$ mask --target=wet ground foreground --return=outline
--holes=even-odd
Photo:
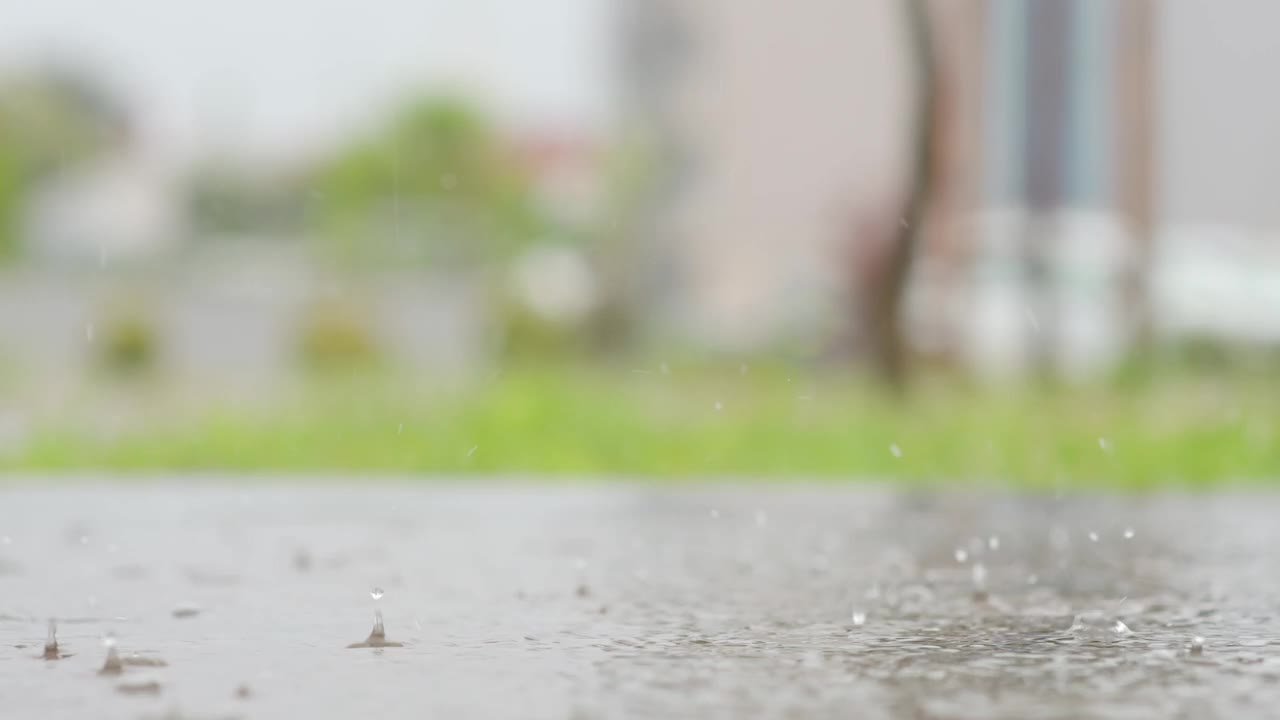
[[[1280,494],[1049,497],[931,491],[910,493],[872,486],[674,488],[646,486],[557,487],[339,483],[328,478],[317,486],[208,485],[12,486],[0,491],[0,716],[19,718],[351,718],[840,717],[883,718],[1274,717],[1280,702],[1280,521]],[[48,649],[49,619],[56,618],[56,649]]]

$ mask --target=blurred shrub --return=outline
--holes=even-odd
[[[137,376],[154,369],[158,356],[158,342],[157,333],[153,323],[143,312],[135,308],[113,311],[99,332],[98,353],[98,365],[109,373],[121,376]]]
[[[586,345],[582,330],[577,326],[557,321],[539,314],[508,293],[503,293],[499,299],[495,315],[495,322],[498,328],[500,353],[507,359],[520,360],[549,360],[562,359],[583,351]]]
[[[502,259],[546,231],[548,224],[536,201],[533,184],[511,143],[489,124],[483,114],[465,102],[449,98],[431,98],[405,106],[381,128],[334,154],[313,170],[306,184],[318,197],[307,219],[324,243],[324,250],[342,264],[403,267],[406,263],[467,265]]]
[[[501,292],[498,316],[503,354],[510,357],[531,358],[552,358],[576,353],[591,348],[592,319],[600,306],[595,276],[583,253],[571,246],[545,244],[533,248],[519,256],[512,265]]]
[[[376,365],[381,356],[377,340],[366,313],[354,302],[326,299],[312,304],[305,313],[302,322],[299,351],[303,364],[310,368],[324,370],[356,369]]]
[[[14,73],[0,77],[0,260],[8,259],[18,253],[19,213],[31,190],[55,174],[66,172],[124,141],[128,134],[129,122],[122,105],[92,78],[60,69],[52,68]]]

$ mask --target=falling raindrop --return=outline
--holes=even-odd
[[[709,514],[709,517],[714,520],[718,520],[720,517],[720,512],[717,508],[712,508],[708,510]]]
[[[85,336],[86,342],[93,343],[95,332],[94,323],[87,323],[85,327]]]
[[[1100,449],[1105,452],[1110,452],[1110,445],[1108,440],[1104,437],[1099,436],[1097,440]]]
[[[404,428],[404,424],[403,423],[399,423],[398,427],[397,434],[402,434]]]
[[[440,185],[447,190],[451,190],[455,188],[457,184],[457,179],[455,175],[451,173],[443,173],[440,177]]]
[[[660,363],[659,369],[662,375],[670,375],[670,367],[666,361]]]
[[[472,457],[478,449],[478,445],[473,446],[467,451],[466,456],[468,458]]]
[[[765,527],[768,523],[768,517],[765,511],[757,509],[755,513],[755,523],[757,527]]]
[[[1133,528],[1126,528],[1123,532],[1124,539],[1129,540],[1133,539],[1135,536],[1135,532]]]
[[[999,549],[1000,545],[1000,538],[996,535],[991,535],[988,539],[987,543],[990,550],[995,551]]]
[[[896,443],[892,443],[889,447],[890,453],[896,458],[902,458],[902,450]]]
[[[1038,584],[1039,579],[1037,574],[1032,573],[1027,576],[1026,581],[1027,585],[1034,585]]]
[[[722,411],[723,409],[723,404],[721,401],[717,400],[714,404],[714,409],[717,411]]]
[[[1095,531],[1091,531],[1087,534],[1090,541],[1095,543],[1099,541],[1099,534]]]
[[[966,549],[959,547],[957,547],[954,552],[954,556],[957,563],[965,563],[968,558],[968,553]]]
[[[739,369],[740,375],[745,376],[748,374],[748,367],[746,363],[741,364]]]

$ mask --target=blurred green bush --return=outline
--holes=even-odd
[[[375,333],[366,311],[360,304],[351,300],[330,298],[314,301],[304,312],[301,323],[299,342],[299,356],[305,368],[321,370],[338,370],[367,368],[378,365],[382,355]]]
[[[157,364],[159,347],[157,331],[152,319],[136,305],[128,305],[111,311],[99,334],[97,365],[108,373],[115,376],[137,376],[152,371]]]

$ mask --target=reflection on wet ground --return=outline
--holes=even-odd
[[[561,488],[332,484],[321,486],[17,486],[0,494],[0,707],[4,717],[76,718],[619,717],[843,717],[882,718],[1271,717],[1280,697],[1280,572],[1271,552],[1280,545],[1280,495],[1047,496],[939,491],[904,493],[870,486]]]

